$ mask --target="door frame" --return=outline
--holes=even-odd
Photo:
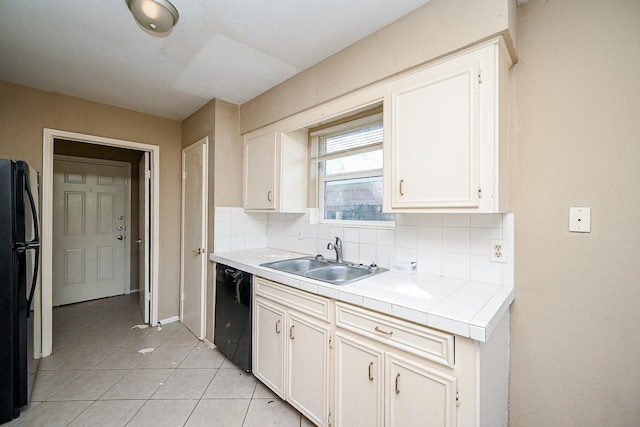
[[[151,246],[149,217],[151,212],[150,203],[151,182],[150,155],[148,152],[144,152],[138,164],[139,168],[138,199],[139,197],[138,223],[138,237],[137,241],[139,254],[138,259],[139,270],[138,275],[138,305],[140,306],[142,298],[141,310],[143,315],[143,320],[145,324],[150,323],[150,294],[151,296],[149,268],[150,258],[149,249]],[[143,224],[141,224],[140,218],[143,218]],[[144,269],[139,267],[144,265]]]
[[[151,218],[151,239],[150,244],[151,270],[149,275],[151,283],[151,304],[150,323],[155,326],[158,322],[158,298],[159,258],[159,222],[160,178],[160,146],[79,133],[47,128],[43,128],[42,192],[41,217],[41,231],[42,309],[42,357],[51,355],[53,338],[52,327],[52,245],[53,225],[52,221],[53,213],[53,170],[54,144],[56,139],[63,139],[76,142],[130,149],[149,152],[151,159],[151,190],[150,194]]]
[[[180,272],[180,303],[179,318],[183,323],[184,315],[185,283],[184,273],[185,253],[188,249],[185,246],[185,223],[186,219],[185,192],[186,180],[185,161],[187,152],[194,150],[200,146],[204,146],[204,152],[202,169],[203,187],[203,196],[201,201],[203,216],[202,222],[203,234],[203,246],[204,252],[202,261],[203,275],[200,292],[201,304],[200,334],[199,339],[203,339],[206,335],[206,286],[208,274],[208,262],[206,257],[208,240],[208,200],[209,140],[207,136],[197,141],[182,149],[182,185],[181,189],[182,193],[181,200],[181,249]]]

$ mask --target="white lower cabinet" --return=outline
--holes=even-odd
[[[253,355],[253,372],[256,377],[318,426],[335,427],[506,427],[508,394],[508,350],[509,340],[508,315],[504,315],[493,329],[490,341],[480,342],[352,305],[322,297],[254,276]]]
[[[295,312],[289,312],[288,317],[289,338],[288,343],[288,378],[286,394],[286,398],[290,403],[318,425],[325,425],[328,418],[329,379],[329,340],[330,334],[329,325]]]
[[[390,427],[417,426],[452,427],[456,426],[456,404],[457,378],[442,371],[428,366],[427,363],[416,362],[404,358],[391,352],[386,352],[385,357],[386,384],[385,391],[385,425]]]
[[[253,355],[253,373],[258,378],[281,398],[285,400],[285,363],[285,335],[283,331],[285,327],[285,308],[277,306],[257,296],[254,300]]]
[[[254,289],[253,372],[256,377],[318,426],[326,426],[329,418],[329,402],[330,356],[329,349],[330,333],[329,312],[330,300],[268,281],[254,276]]]
[[[384,425],[384,351],[364,340],[336,331],[335,350],[335,426],[380,427]]]
[[[335,427],[360,426],[391,426],[404,427],[409,426],[456,427],[456,406],[457,378],[448,366],[439,367],[427,359],[410,354],[398,348],[403,344],[410,344],[424,338],[419,334],[412,336],[411,329],[419,333],[424,327],[413,326],[404,330],[398,320],[371,313],[364,310],[337,303],[337,324],[335,354]],[[379,322],[370,323],[375,317],[379,317]],[[440,333],[435,331],[437,339],[443,338]],[[368,329],[374,338],[366,336]],[[348,332],[362,330],[362,334]]]

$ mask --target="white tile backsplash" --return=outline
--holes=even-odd
[[[214,252],[221,252],[250,249],[266,246],[267,242],[266,236],[267,232],[268,216],[264,213],[257,213],[245,212],[242,208],[236,207],[217,207],[214,213]]]
[[[470,214],[442,214],[442,225],[446,227],[457,227],[470,228]]]
[[[461,279],[470,280],[470,258],[469,254],[448,252],[443,252],[442,265],[442,276]]]
[[[377,256],[376,245],[366,244],[361,243],[359,246],[360,259],[356,261],[365,264],[369,264],[374,261],[378,262],[377,261]]]
[[[418,224],[418,214],[397,214],[396,217],[396,226],[417,226]]]
[[[470,228],[466,227],[443,227],[442,250],[445,252],[451,252],[464,254],[468,254],[470,251]]]
[[[392,229],[376,229],[376,244],[379,246],[396,246],[396,230]]]
[[[418,238],[417,233],[418,228],[417,225],[396,225],[395,234],[395,246],[399,248],[417,249]]]
[[[377,245],[376,234],[376,229],[368,228],[361,228],[360,231],[360,243],[363,244]]]
[[[503,239],[503,232],[502,228],[470,228],[470,253],[473,255],[490,255],[490,241]]]
[[[396,214],[396,228],[345,227],[311,223],[312,213],[302,214],[289,214],[244,212],[241,207],[216,207],[214,225],[214,251],[219,252],[267,247],[314,255],[318,253],[330,258],[335,257],[335,252],[325,247],[338,236],[343,240],[344,259],[348,261],[369,264],[374,261],[383,268],[388,268],[390,260],[418,261],[418,272],[459,279],[514,286],[514,214]],[[489,262],[490,240],[505,239],[507,264]]]
[[[503,214],[477,214],[475,215],[470,215],[470,226],[473,228],[503,228]]]
[[[348,242],[359,243],[360,241],[360,229],[355,227],[345,227],[344,230],[344,242]]]
[[[439,249],[438,251],[418,251],[417,257],[418,273],[425,273],[440,276],[442,275],[442,260],[443,258],[442,253]]]
[[[423,250],[432,251],[442,251],[442,234],[443,226],[419,226],[417,231],[418,243],[417,249],[423,251]]]
[[[421,227],[427,226],[442,227],[443,223],[443,214],[420,214],[422,215],[417,215],[418,219],[418,226],[423,226]],[[402,213],[398,215],[403,215]]]

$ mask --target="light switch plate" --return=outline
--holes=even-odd
[[[588,233],[591,231],[590,218],[590,207],[570,207],[569,218],[569,232],[575,232]]]

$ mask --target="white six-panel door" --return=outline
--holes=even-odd
[[[54,161],[53,236],[53,305],[55,306],[111,296],[125,293],[129,287],[127,223],[127,187],[128,171],[126,166],[102,164],[88,160],[58,160]]]

